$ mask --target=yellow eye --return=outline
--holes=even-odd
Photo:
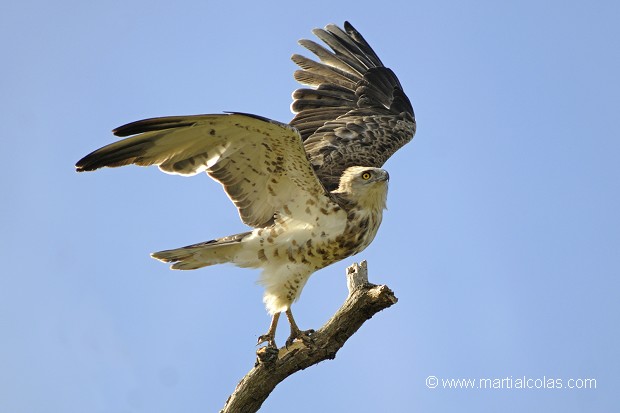
[[[371,177],[371,173],[369,172],[365,172],[360,176],[365,180],[369,180]]]

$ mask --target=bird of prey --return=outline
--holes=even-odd
[[[295,115],[289,125],[254,115],[235,113],[163,117],[137,121],[114,129],[113,134],[126,138],[94,151],[76,163],[78,172],[134,164],[142,166],[157,165],[166,173],[189,176],[204,172],[220,183],[239,211],[241,220],[253,229],[246,232],[180,248],[152,253],[153,258],[172,264],[171,269],[189,270],[222,263],[230,263],[243,267],[263,269],[260,280],[265,289],[263,302],[273,318],[267,333],[259,337],[258,342],[275,346],[275,332],[280,313],[285,313],[292,328],[287,345],[297,338],[307,342],[312,330],[300,331],[290,309],[312,273],[363,250],[375,238],[386,203],[388,172],[380,168],[393,153],[413,138],[416,127],[413,109],[395,74],[384,65],[360,33],[345,21],[344,30],[332,24],[312,32],[332,50],[307,39],[299,42],[318,57],[319,62],[296,54],[291,59],[302,68],[294,73],[296,80],[309,87],[295,90],[291,107]]]

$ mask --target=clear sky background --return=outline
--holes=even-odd
[[[77,175],[73,164],[85,154],[114,140],[110,130],[126,122],[156,116],[244,111],[288,122],[294,67],[289,55],[305,51],[295,41],[311,35],[312,28],[350,20],[398,76],[414,106],[419,127],[415,139],[385,164],[391,175],[388,209],[376,240],[364,253],[316,273],[294,309],[301,328],[319,328],[346,299],[345,267],[355,260],[368,259],[371,282],[388,284],[399,298],[398,304],[367,322],[334,359],[296,374],[277,387],[262,408],[269,412],[375,412],[522,411],[609,412],[619,405],[620,145],[618,127],[620,100],[620,4],[616,1],[378,1],[245,2],[173,1],[24,1],[5,1],[0,8],[2,155],[0,219],[0,412],[13,413],[217,412],[254,362],[255,340],[269,324],[256,281],[258,272],[224,265],[191,272],[173,272],[148,256],[150,252],[199,242],[245,230],[219,185],[204,175],[186,178],[164,175],[155,168],[124,167]],[[439,379],[466,378],[597,379],[597,389],[459,390],[429,389],[424,382],[432,374]],[[282,343],[289,332],[284,324],[277,338]]]

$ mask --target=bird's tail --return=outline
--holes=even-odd
[[[235,257],[242,248],[242,242],[244,238],[251,234],[251,232],[246,232],[238,234],[183,247],[176,249],[160,251],[151,254],[152,257],[164,262],[172,263],[171,269],[190,270],[212,265],[230,262],[235,263]]]

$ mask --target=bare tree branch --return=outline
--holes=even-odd
[[[279,349],[264,347],[257,350],[257,359],[254,367],[239,383],[220,413],[246,412],[250,413],[258,411],[262,404],[277,385],[289,376],[297,372],[327,359],[334,359],[337,352],[344,344],[361,326],[364,322],[380,311],[396,303],[397,299],[386,285],[377,286],[368,282],[366,260],[359,264],[355,263],[347,269],[347,283],[349,290],[349,295],[341,307],[327,323],[312,335],[313,343],[309,348],[302,342],[296,342],[288,348],[283,347]]]

